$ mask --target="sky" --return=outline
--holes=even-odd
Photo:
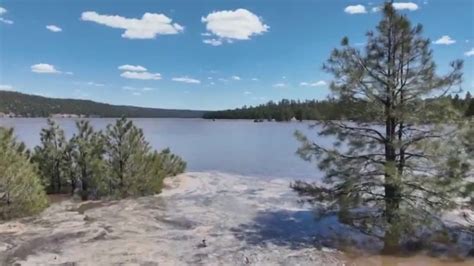
[[[354,46],[363,47],[366,32],[374,28],[382,16],[378,9],[383,0],[251,0],[238,1],[232,0],[162,0],[0,0],[0,90],[11,90],[51,97],[88,99],[108,103],[163,108],[214,110],[261,104],[270,100],[291,99],[325,99],[329,94],[330,75],[322,70],[322,64],[327,60],[332,49],[339,46],[342,37],[347,36]],[[451,60],[463,59],[465,63],[462,90],[474,92],[474,0],[414,0],[410,1],[395,1],[395,7],[409,17],[413,23],[424,24],[424,36],[431,39],[439,74],[447,73]]]

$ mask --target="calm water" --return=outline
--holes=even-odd
[[[314,164],[302,160],[294,153],[299,145],[293,135],[294,131],[298,129],[309,134],[316,138],[316,129],[308,129],[309,123],[279,123],[271,122],[257,123],[245,120],[219,120],[215,121],[199,119],[143,119],[133,119],[137,126],[143,129],[147,139],[155,149],[162,149],[168,147],[175,153],[183,157],[188,162],[188,171],[217,171],[247,175],[263,178],[313,179],[322,177],[320,173]],[[0,118],[0,126],[15,128],[17,137],[31,148],[38,144],[40,140],[39,135],[41,128],[46,126],[46,119],[38,118],[20,118],[16,119]],[[69,138],[75,131],[75,121],[71,119],[57,119]],[[93,126],[97,129],[104,129],[107,124],[114,122],[114,119],[104,119],[90,119]],[[318,138],[318,142],[324,141]]]

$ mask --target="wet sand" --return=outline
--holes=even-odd
[[[166,187],[161,195],[126,200],[103,202],[76,202],[64,200],[54,203],[40,215],[0,224],[0,265],[10,265],[16,263],[23,265],[190,265],[437,265],[447,265],[445,261],[429,257],[417,256],[406,258],[397,258],[373,256],[350,257],[326,245],[326,234],[342,226],[329,219],[315,223],[311,210],[299,204],[296,196],[290,189],[286,180],[264,181],[249,177],[212,172],[208,173],[188,173],[166,180]]]

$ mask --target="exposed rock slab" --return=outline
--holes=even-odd
[[[310,232],[318,230],[306,221],[311,218],[311,212],[298,206],[296,195],[288,188],[288,182],[283,180],[265,181],[239,176],[220,173],[188,173],[167,180],[167,187],[161,195],[110,202],[95,202],[77,203],[69,200],[54,204],[38,216],[0,224],[0,264],[42,265],[46,264],[83,265],[114,265],[119,264],[134,265],[328,265],[341,263],[339,253],[333,250],[316,248]]]

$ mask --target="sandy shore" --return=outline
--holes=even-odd
[[[339,264],[338,252],[325,249],[320,250],[316,249],[306,231],[306,225],[300,225],[298,218],[305,219],[310,217],[307,212],[297,206],[295,195],[289,190],[287,181],[259,181],[250,178],[220,173],[188,173],[167,180],[167,187],[162,194],[156,196],[102,203],[98,202],[75,203],[68,200],[54,204],[38,216],[0,224],[0,264],[43,265],[47,264],[84,265],[114,265],[118,264],[135,265],[321,265]],[[202,240],[206,241],[206,247],[202,247]]]

